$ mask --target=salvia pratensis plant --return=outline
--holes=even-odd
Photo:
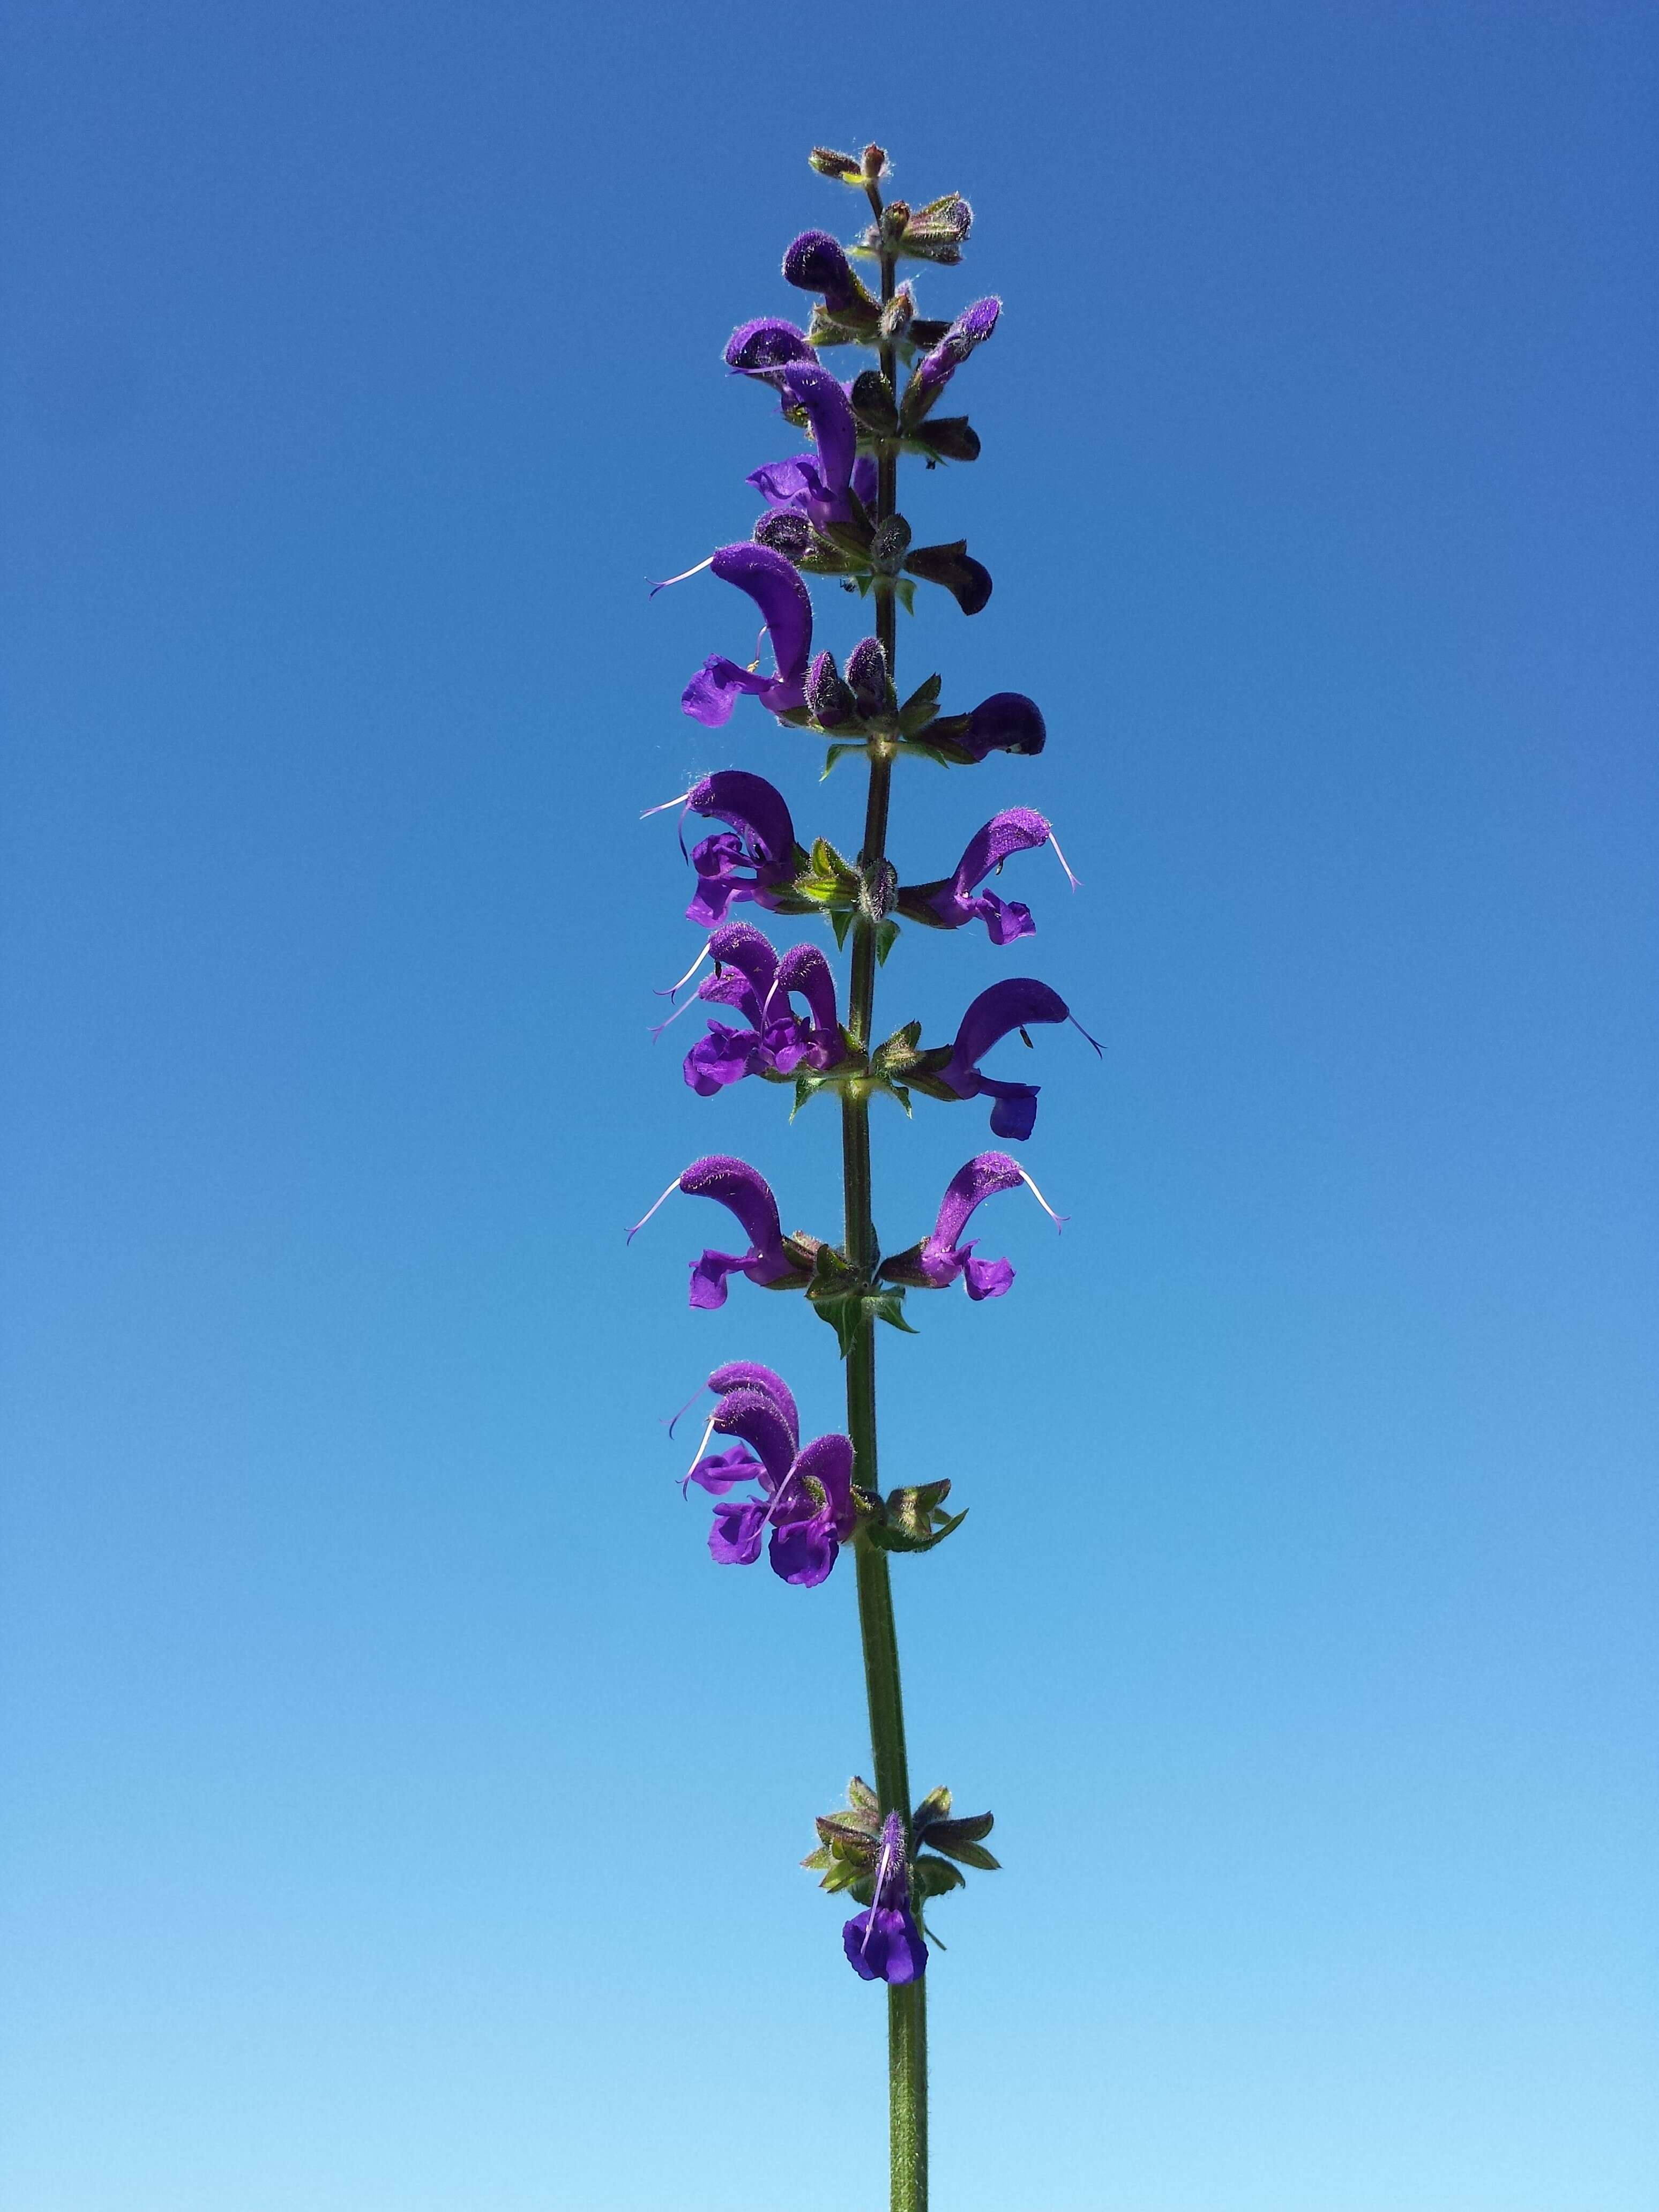
[[[846,1805],[817,1820],[817,1845],[803,1863],[858,1908],[842,1929],[848,1964],[886,1990],[893,2212],[924,2212],[927,2196],[926,1990],[932,1906],[971,1869],[992,1870],[991,1814],[955,1817],[948,1789],[911,1798],[890,1567],[890,1554],[933,1551],[963,1522],[945,1477],[882,1492],[877,1446],[876,1324],[910,1334],[908,1294],[961,1285],[972,1302],[1002,1297],[1015,1279],[1010,1261],[981,1254],[973,1218],[991,1198],[1025,1189],[1060,1224],[1024,1166],[1001,1149],[977,1152],[949,1180],[930,1231],[902,1248],[884,1249],[872,1220],[870,1106],[884,1092],[910,1113],[914,1094],[943,1104],[988,1101],[991,1135],[1017,1144],[1033,1133],[1039,1088],[984,1073],[981,1063],[1004,1038],[1075,1020],[1058,993],[1030,975],[1004,976],[971,999],[951,1040],[925,1045],[914,1021],[877,1041],[876,980],[902,928],[983,931],[999,949],[1034,933],[1031,907],[985,888],[1009,860],[1049,845],[1076,888],[1048,820],[1024,806],[993,814],[945,874],[904,884],[885,854],[893,768],[902,760],[954,768],[1043,750],[1044,718],[1024,694],[999,692],[963,711],[944,711],[938,674],[900,696],[896,633],[921,584],[940,586],[971,617],[989,602],[993,579],[963,541],[918,546],[897,503],[901,463],[968,463],[981,453],[976,432],[943,404],[957,374],[999,327],[1000,301],[982,297],[950,321],[924,319],[902,264],[961,262],[973,217],[955,191],[918,207],[884,197],[887,156],[874,145],[859,155],[815,149],[812,168],[864,196],[872,220],[850,246],[817,228],[797,236],[783,255],[784,281],[812,300],[805,325],[764,315],[735,330],[724,359],[810,447],[757,467],[747,479],[764,504],[749,542],[720,546],[696,567],[748,596],[764,629],[765,647],[752,664],[712,654],[684,686],[683,711],[707,728],[725,726],[744,700],[825,748],[823,772],[861,756],[868,775],[863,843],[854,860],[819,836],[804,843],[787,799],[768,779],[739,769],[717,769],[659,808],[710,826],[688,852],[696,885],[685,912],[703,939],[659,1030],[696,1008],[683,1062],[684,1082],[702,1099],[750,1078],[784,1086],[797,1112],[821,1091],[834,1093],[841,1119],[845,1217],[838,1240],[785,1231],[774,1190],[752,1164],[720,1153],[694,1159],[662,1193],[711,1200],[733,1220],[738,1250],[706,1249],[690,1263],[690,1305],[725,1306],[735,1276],[763,1289],[796,1292],[835,1332],[846,1374],[847,1431],[803,1440],[795,1399],[781,1376],[753,1361],[727,1361],[707,1377],[714,1404],[682,1488],[697,1487],[713,1504],[708,1548],[721,1565],[768,1563],[787,1583],[817,1588],[850,1553],[857,1594],[875,1782],[851,1781]],[[875,629],[842,661],[814,645],[812,585],[827,582],[870,603]],[[825,923],[850,967],[843,994],[823,942],[780,946],[761,925],[797,916]]]

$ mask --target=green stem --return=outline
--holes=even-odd
[[[911,1804],[896,1626],[888,1554],[860,1536],[854,1547],[860,1622],[877,1792],[883,1813],[896,1810],[909,1828]],[[927,2212],[927,2132],[925,1981],[887,1989],[891,2212]],[[842,1091],[842,1131],[846,1255],[855,1266],[872,1273],[878,1256],[873,1223],[868,1097]],[[848,1427],[854,1447],[856,1482],[872,1493],[879,1491],[873,1323],[866,1318],[847,1358]],[[861,911],[854,926],[848,1028],[866,1050],[872,1045],[877,924]],[[872,758],[860,865],[867,882],[874,881],[884,858],[891,774],[890,759]],[[877,595],[877,632],[892,670],[896,655],[896,601],[889,591]],[[889,517],[896,508],[896,457],[889,455],[879,461],[877,520]],[[889,301],[895,292],[893,257],[882,256],[882,297]],[[896,353],[890,345],[881,349],[882,368],[896,392]],[[870,196],[879,223],[880,199],[872,185]]]

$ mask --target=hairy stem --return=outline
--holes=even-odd
[[[861,1536],[855,1546],[859,1613],[877,1791],[883,1813],[897,1810],[908,1830],[912,1808],[889,1556]],[[925,1980],[887,1990],[891,2212],[926,2212],[927,2202],[927,2136]],[[868,1097],[842,1092],[845,1249],[849,1261],[868,1273],[879,1256],[873,1224]],[[879,1489],[873,1322],[866,1318],[847,1358],[848,1428],[855,1449],[855,1480],[872,1493]],[[854,925],[848,1028],[866,1050],[872,1045],[877,924],[861,911]],[[884,858],[891,775],[890,759],[872,758],[860,865],[867,883],[873,882]],[[892,671],[896,656],[896,601],[889,591],[877,596],[877,633]],[[896,506],[896,457],[889,455],[878,463],[878,520],[893,514]],[[882,255],[882,298],[890,301],[896,287],[893,258]],[[896,392],[896,353],[890,345],[881,349],[882,369]],[[878,223],[881,201],[873,184],[869,190]]]

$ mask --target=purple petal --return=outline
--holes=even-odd
[[[940,1073],[940,1080],[965,1099],[979,1094],[981,1084],[977,1062],[1002,1038],[1026,1024],[1063,1022],[1069,1017],[1066,1002],[1038,979],[1016,976],[995,983],[972,1001],[963,1016],[949,1062]]]
[[[750,473],[745,481],[761,492],[775,509],[795,514],[804,519],[812,516],[815,510],[823,511],[832,503],[816,463],[811,459],[797,457],[764,465]]]
[[[953,1253],[971,1214],[991,1195],[1017,1188],[1024,1180],[1018,1164],[1006,1154],[988,1151],[972,1158],[959,1170],[947,1186],[928,1244]]]
[[[851,476],[851,489],[866,508],[873,508],[877,503],[878,485],[878,465],[873,457],[863,456],[855,460]]]
[[[740,1387],[757,1389],[771,1397],[786,1419],[793,1438],[799,1440],[799,1414],[795,1399],[784,1380],[775,1371],[757,1362],[733,1361],[716,1368],[708,1377],[708,1389],[720,1395]]]
[[[759,676],[723,656],[711,656],[689,682],[681,696],[682,711],[708,727],[723,726],[730,719],[738,695],[763,696],[775,687],[775,678]]]
[[[792,863],[796,838],[790,811],[781,793],[765,779],[748,772],[732,769],[714,772],[695,785],[686,798],[687,810],[702,817],[726,821],[750,845],[754,863],[763,866],[786,866]]]
[[[839,1542],[827,1515],[818,1515],[808,1519],[787,1521],[774,1528],[769,1547],[770,1563],[775,1572],[787,1583],[801,1587],[816,1587],[828,1578],[838,1556]]]
[[[1009,856],[1018,851],[1040,848],[1048,841],[1049,825],[1046,818],[1031,809],[1010,808],[995,814],[969,842],[954,872],[953,882],[958,892],[965,896]]]
[[[765,1390],[738,1385],[725,1394],[713,1417],[713,1426],[718,1432],[738,1437],[757,1454],[769,1480],[765,1486],[775,1492],[789,1475],[795,1454],[795,1434],[775,1400]]]
[[[1036,1116],[1039,1087],[981,1076],[978,1078],[978,1094],[996,1100],[988,1121],[992,1133],[1009,1141],[1023,1141],[1031,1135]]]
[[[693,1304],[723,1304],[726,1290],[723,1274],[736,1267],[760,1269],[753,1279],[775,1280],[793,1271],[784,1250],[776,1202],[767,1183],[750,1164],[730,1156],[707,1156],[693,1163],[679,1177],[679,1188],[687,1194],[710,1197],[732,1212],[750,1238],[752,1249],[746,1258],[729,1261],[720,1276],[719,1296],[700,1300],[696,1295],[698,1272],[708,1262],[725,1262],[725,1255],[706,1252],[694,1267]]]
[[[734,372],[774,372],[793,362],[811,362],[817,359],[803,332],[789,322],[775,318],[758,318],[747,322],[735,330],[725,349],[724,360]]]
[[[726,925],[711,934],[708,951],[716,963],[736,969],[747,981],[758,1001],[763,1002],[778,973],[778,958],[772,944],[761,931],[749,924],[739,922]],[[706,983],[702,988],[704,994],[713,996]]]
[[[818,455],[823,489],[832,498],[840,499],[849,483],[856,450],[857,428],[849,398],[840,381],[828,370],[815,363],[787,368],[778,380],[787,404],[801,408],[807,415]]]
[[[976,1302],[1006,1295],[1015,1279],[1015,1270],[1007,1260],[982,1261],[970,1255],[963,1260],[963,1273],[964,1287],[969,1299]]]
[[[720,1564],[752,1564],[759,1558],[766,1522],[766,1506],[762,1500],[724,1500],[716,1504],[708,1545],[712,1557]]]
[[[842,1541],[850,1537],[858,1520],[852,1494],[854,1451],[850,1437],[836,1431],[814,1439],[801,1450],[793,1469],[795,1479],[806,1478],[817,1482],[823,1492],[831,1527]]]
[[[954,740],[981,760],[993,750],[1027,756],[1040,754],[1046,741],[1046,729],[1042,716],[1034,702],[1026,696],[1011,692],[992,695],[971,711],[967,729]]]
[[[762,1473],[760,1463],[746,1451],[735,1448],[700,1459],[685,1479],[686,1484],[695,1483],[713,1495],[722,1495],[741,1482],[757,1480]]]
[[[786,952],[777,969],[776,987],[782,993],[798,992],[807,1000],[813,1027],[822,1034],[824,1041],[836,1047],[836,1057],[841,1057],[837,1025],[837,1008],[834,975],[823,954],[817,946],[799,944]]]
[[[891,1985],[900,1985],[921,1978],[926,1969],[927,1951],[912,1913],[906,1908],[873,1907],[848,1921],[843,1927],[843,1950],[854,1970],[866,1980],[881,1979]]]
[[[810,594],[799,573],[783,555],[767,546],[745,541],[718,549],[709,562],[714,576],[745,592],[757,604],[769,634],[779,678],[798,683],[804,678],[810,654],[812,617]]]
[[[732,1255],[706,1249],[690,1266],[690,1305],[695,1310],[711,1310],[724,1306],[728,1294],[728,1274],[745,1267],[748,1255]]]
[[[785,280],[795,288],[820,293],[831,312],[851,305],[861,289],[842,247],[836,239],[823,231],[810,230],[797,236],[786,251],[781,269]]]
[[[713,1097],[724,1088],[738,1083],[757,1070],[759,1044],[753,1032],[738,1032],[717,1023],[711,1023],[707,1035],[689,1050],[683,1063],[684,1081],[700,1097]]]

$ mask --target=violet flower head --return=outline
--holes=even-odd
[[[1014,853],[1038,848],[1052,841],[1052,828],[1045,817],[1030,809],[1012,807],[994,816],[969,841],[951,878],[935,883],[901,888],[896,896],[899,911],[929,926],[954,930],[981,919],[993,944],[1005,945],[1036,931],[1030,908],[1019,902],[1007,902],[979,888],[988,875]]]
[[[768,781],[747,771],[720,770],[702,779],[684,797],[684,811],[728,824],[728,829],[697,842],[690,855],[698,878],[697,890],[685,913],[688,919],[708,927],[719,927],[732,903],[748,899],[767,908],[775,905],[778,895],[794,879],[797,866],[795,831],[790,811],[781,793]]]
[[[783,714],[803,706],[805,678],[811,653],[812,618],[810,594],[796,569],[783,555],[766,545],[748,542],[718,548],[708,564],[717,577],[744,591],[757,605],[769,637],[776,672],[767,678],[723,656],[710,656],[682,695],[683,711],[707,726],[720,726],[729,720],[738,694],[755,695],[773,714]]]
[[[966,730],[953,734],[953,742],[973,754],[975,761],[983,761],[992,750],[1000,750],[1028,757],[1042,753],[1046,741],[1046,725],[1035,702],[1023,694],[1006,692],[990,696],[970,712]]]
[[[799,234],[786,250],[781,270],[786,281],[795,288],[821,295],[826,309],[833,315],[867,300],[867,295],[839,241],[825,232],[812,229]]]
[[[897,1812],[889,1813],[883,1826],[872,1905],[843,1924],[843,1944],[846,1956],[856,1972],[866,1981],[878,1979],[895,1986],[918,1980],[927,1970],[927,1948],[912,1910],[903,1824]]]
[[[796,1401],[780,1376],[756,1363],[733,1363],[714,1370],[708,1382],[721,1399],[704,1432],[704,1446],[714,1433],[736,1437],[739,1446],[696,1460],[684,1480],[696,1483],[717,1499],[708,1546],[717,1564],[754,1564],[770,1528],[769,1561],[781,1579],[810,1588],[825,1581],[858,1519],[852,1488],[853,1445],[846,1435],[829,1434],[800,1447]],[[745,1481],[756,1484],[760,1496],[734,1499],[726,1494]]]
[[[817,356],[803,332],[788,321],[774,318],[757,318],[735,330],[724,351],[724,360],[733,373],[760,376],[775,386],[779,385],[779,371],[794,362],[815,362]]]
[[[749,1025],[743,1030],[711,1019],[707,1034],[686,1054],[684,1079],[699,1096],[708,1097],[750,1074],[787,1076],[801,1068],[821,1072],[846,1056],[837,1022],[834,977],[823,952],[810,944],[794,946],[780,961],[768,938],[750,924],[724,925],[711,935],[707,950],[718,969],[699,987],[699,999],[732,1006]],[[792,992],[806,999],[809,1012],[803,1018],[790,1004]]]
[[[1005,1295],[1013,1284],[1015,1271],[1006,1259],[987,1261],[974,1257],[975,1238],[964,1246],[959,1242],[973,1212],[990,1196],[1025,1185],[1059,1228],[1061,1223],[1024,1170],[1007,1154],[988,1151],[966,1162],[947,1185],[932,1233],[921,1243],[884,1261],[878,1272],[884,1279],[920,1288],[945,1289],[961,1278],[969,1297],[975,1302]]]
[[[939,1071],[938,1079],[961,1100],[985,1095],[994,1101],[989,1121],[993,1133],[1009,1140],[1022,1141],[1030,1135],[1035,1122],[1039,1087],[985,1076],[977,1064],[1001,1039],[1031,1024],[1060,1023],[1071,1018],[1068,1006],[1050,988],[1034,978],[1020,977],[1000,981],[978,995],[964,1012],[948,1063]]]
[[[974,349],[993,336],[1002,305],[997,297],[988,297],[973,304],[952,323],[945,337],[925,356],[917,367],[907,399],[913,410],[918,405],[931,405]]]
[[[857,426],[847,391],[830,372],[813,362],[787,365],[769,379],[781,392],[786,410],[798,409],[806,415],[816,448],[816,457],[797,457],[754,471],[746,480],[763,493],[773,512],[799,514],[817,529],[850,519],[849,487],[866,504],[873,500],[876,489],[876,464],[872,459],[856,459]]]
[[[726,1303],[729,1274],[738,1272],[763,1288],[789,1288],[805,1285],[808,1276],[785,1246],[776,1201],[769,1187],[752,1166],[732,1156],[705,1156],[689,1165],[628,1233],[629,1241],[674,1191],[713,1199],[730,1210],[750,1240],[747,1250],[738,1255],[706,1249],[691,1264],[690,1304],[696,1310],[715,1310]]]

